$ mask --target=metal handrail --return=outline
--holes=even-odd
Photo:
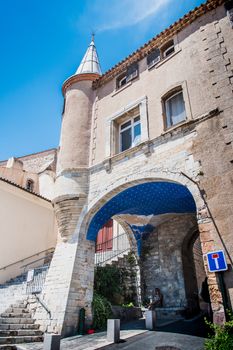
[[[110,239],[102,243],[96,244],[96,249],[95,254],[96,256],[95,261],[95,265],[101,265],[115,258],[128,251],[130,251],[130,246],[128,240],[127,233],[123,233]],[[114,247],[114,242],[117,242],[117,247]]]
[[[51,250],[55,251],[53,250],[56,248],[52,247],[50,248],[49,248],[40,252],[37,253],[25,258],[12,263],[1,268],[0,267],[0,271],[3,270],[4,270],[12,266],[22,262],[29,259],[35,257],[33,256],[38,256],[38,255],[46,252]],[[43,259],[45,258],[47,257],[43,257]]]
[[[26,268],[26,267],[31,265],[37,262],[45,259],[51,256],[53,256],[53,252],[51,253],[50,253],[47,255],[39,259],[33,261],[20,267],[21,268]]]
[[[96,244],[96,249],[96,253],[98,253],[98,249],[97,247],[102,246],[107,246],[108,244],[109,243],[114,241],[115,240],[119,240],[119,238],[124,237],[122,236],[127,237],[127,234],[125,233],[123,233],[114,237],[109,240],[106,241],[102,243]]]
[[[105,260],[98,263],[96,264],[99,265],[100,265],[115,258],[120,255],[124,253],[129,252],[131,251],[130,247],[123,250],[119,251],[117,251],[119,252],[115,254],[106,259]]]

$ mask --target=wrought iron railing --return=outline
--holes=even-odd
[[[102,243],[96,244],[95,263],[97,265],[104,265],[105,263],[109,263],[116,258],[130,251],[130,247],[127,235],[126,233],[123,233],[119,235],[114,237],[113,238]]]
[[[44,265],[44,266],[33,269],[28,271],[27,276],[26,293],[29,294],[37,294],[41,293],[46,277],[49,266],[50,265]]]
[[[25,268],[25,267],[30,265],[36,262],[37,261],[45,259],[51,254],[52,255],[54,251],[54,247],[41,251],[36,253],[32,255],[22,259],[14,262],[5,266],[1,267],[0,266],[0,271],[3,270],[5,270],[13,266],[24,262],[32,258],[40,255],[43,254],[43,257],[39,259],[35,260],[32,261],[27,264],[24,265],[19,268]]]

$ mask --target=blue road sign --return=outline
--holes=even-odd
[[[208,267],[210,272],[215,272],[224,271],[228,269],[224,253],[222,250],[220,250],[218,251],[210,252],[206,254],[207,258]]]

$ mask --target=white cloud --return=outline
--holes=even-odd
[[[97,0],[92,3],[92,7],[89,9],[92,14],[92,25],[96,32],[113,30],[131,26],[138,24],[152,18],[153,16],[158,14],[161,9],[172,0],[106,0]]]
[[[137,24],[154,15],[164,6],[172,0],[123,0],[119,1],[112,1],[111,5],[111,9],[107,9],[104,17],[107,19],[105,23],[102,23],[102,26],[98,28],[99,31],[103,31],[115,29],[132,26]]]

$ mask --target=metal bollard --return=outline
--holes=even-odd
[[[118,343],[119,343],[120,339],[120,319],[108,319],[107,322],[107,339],[109,342]]]
[[[145,313],[146,329],[149,330],[155,330],[156,324],[156,312],[153,310],[147,310]]]
[[[44,336],[43,350],[60,350],[60,345],[61,335],[57,334],[53,334],[45,333]]]

